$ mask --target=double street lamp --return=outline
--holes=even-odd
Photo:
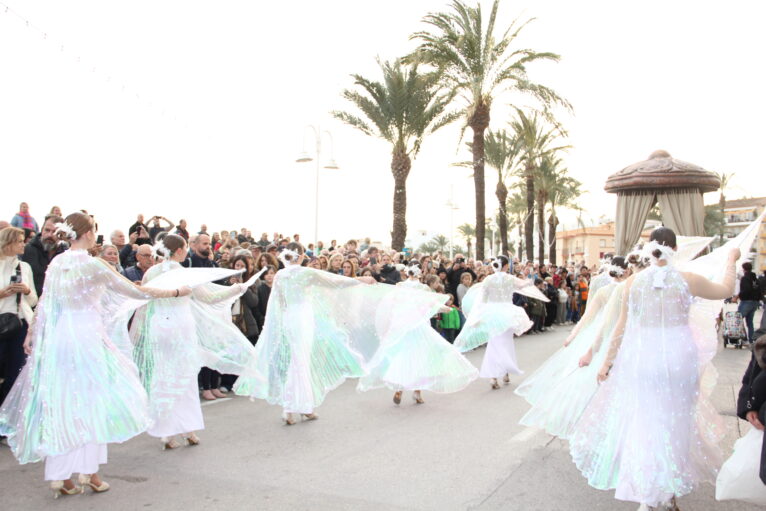
[[[322,156],[322,134],[326,135],[329,140],[330,146],[330,157],[322,168],[336,170],[340,168],[335,161],[333,155],[333,139],[331,133],[326,130],[322,130],[319,126],[309,125],[304,128],[303,149],[296,162],[301,163],[305,162],[316,161],[315,192],[315,224],[314,235],[315,251],[318,250],[319,239],[318,236],[319,212],[319,181]],[[306,130],[310,128],[314,136],[316,152],[314,159],[306,150]]]

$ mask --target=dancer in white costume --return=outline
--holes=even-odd
[[[564,342],[562,347],[528,377],[515,389],[515,393],[523,397],[532,405],[536,405],[539,400],[549,396],[550,389],[579,366],[579,357],[592,343],[594,338],[600,327],[603,310],[616,286],[614,279],[606,271],[605,275],[612,281],[606,285],[602,285],[589,301],[584,315],[570,333]],[[527,424],[523,418],[521,424]],[[536,422],[529,425],[537,425]]]
[[[45,479],[50,481],[55,496],[79,493],[87,486],[97,493],[110,488],[98,475],[99,465],[107,462],[107,443],[125,441],[143,432],[150,423],[147,411],[147,398],[133,361],[120,350],[116,343],[126,340],[128,320],[133,311],[151,298],[184,296],[192,292],[188,287],[169,291],[137,287],[100,260],[90,257],[87,251],[95,245],[94,223],[90,216],[79,212],[67,216],[65,222],[56,226],[58,236],[71,242],[71,248],[54,259],[48,268],[43,290],[25,345],[29,358],[0,411],[0,434],[7,435],[10,447],[21,464],[45,459]],[[79,473],[80,488],[71,481],[72,473]]]
[[[555,353],[531,375],[525,379],[514,392],[523,397],[533,406],[540,400],[549,399],[551,389],[580,367],[580,357],[592,344],[598,332],[605,323],[604,314],[607,303],[614,294],[616,285],[605,264],[603,275],[613,282],[601,286],[595,293],[591,284],[591,297],[584,315],[564,342],[564,346]],[[712,238],[694,237],[678,237],[679,251],[675,259],[681,264],[686,264],[712,241]],[[649,264],[636,254],[632,254],[636,260],[643,260],[642,264]],[[531,416],[521,420],[525,425]],[[537,419],[533,423],[530,419],[530,425],[537,425]]]
[[[620,290],[629,273],[628,264],[623,256],[615,256],[605,270],[615,282],[601,289],[587,311],[597,317],[589,328],[584,329],[577,337],[576,344],[561,349],[569,356],[567,364],[562,366],[559,373],[550,376],[544,391],[535,390],[532,394],[533,405],[520,421],[522,425],[544,429],[547,433],[567,439],[571,430],[597,388],[596,375],[600,366],[593,368],[582,368],[582,362],[585,357],[578,359],[572,357],[584,352],[581,348],[578,352],[576,346],[587,345],[589,352],[593,345],[600,346],[602,336],[613,328],[619,316]],[[598,300],[606,296],[608,301],[602,307]],[[591,306],[598,306],[600,311],[594,315]],[[584,316],[583,321],[589,319]]]
[[[134,346],[133,355],[149,397],[149,407],[153,425],[146,431],[149,435],[160,438],[163,450],[180,447],[173,437],[180,434],[185,444],[191,446],[200,444],[195,432],[205,429],[199,397],[197,376],[201,367],[209,367],[228,374],[239,374],[252,359],[255,350],[230,319],[230,304],[248,289],[243,283],[225,287],[207,282],[194,287],[192,295],[181,300],[157,299],[138,310],[131,326],[131,336]],[[227,270],[205,269],[183,269],[180,264],[188,255],[186,240],[180,236],[168,233],[155,244],[155,252],[163,261],[149,269],[143,279],[143,285],[149,285],[155,279],[175,270],[181,274],[189,272],[216,274]]]
[[[463,311],[467,318],[465,325],[455,341],[455,347],[464,352],[486,343],[487,345],[479,375],[484,378],[490,378],[492,389],[499,389],[498,378],[503,378],[504,383],[510,383],[509,374],[523,374],[516,361],[514,335],[521,335],[534,325],[523,309],[513,304],[512,299],[514,293],[524,294],[545,302],[549,301],[530,280],[522,280],[511,275],[509,258],[501,256],[492,263],[494,273],[475,286],[471,287],[464,297],[462,305]]]
[[[613,257],[611,254],[607,254],[601,262],[598,275],[592,278],[589,285],[589,296],[595,296],[598,291],[603,287],[613,282],[613,279],[610,275],[610,267]],[[590,307],[591,303],[586,304]]]
[[[439,393],[449,393],[461,390],[478,377],[478,371],[453,345],[448,342],[432,328],[428,319],[424,318],[419,324],[415,325],[402,336],[391,338],[385,336],[374,358],[370,361],[368,374],[360,378],[357,389],[363,391],[384,386],[395,391],[393,402],[400,405],[403,391],[408,390],[413,391],[413,398],[417,404],[423,404],[421,389]],[[412,289],[432,293],[429,287],[419,281],[421,271],[418,266],[413,265],[406,268],[408,279],[396,285],[402,289]],[[436,306],[435,312],[449,312],[450,308],[438,304],[447,302],[447,295],[436,295],[440,298],[434,302]],[[404,298],[393,305],[399,309],[409,308],[409,303]]]
[[[293,243],[281,255],[286,268],[277,273],[272,288],[263,330],[256,345],[255,359],[236,382],[234,389],[237,394],[263,399],[283,407],[283,419],[288,426],[295,423],[297,413],[309,420],[318,418],[314,411],[322,403],[328,392],[350,377],[358,377],[365,374],[364,366],[373,358],[382,340],[398,338],[433,314],[443,302],[438,294],[405,289],[387,285],[369,285],[375,281],[367,276],[355,279],[300,266],[304,252],[300,245]],[[402,300],[409,306],[400,309],[394,306]]]
[[[640,503],[646,507],[664,506],[676,509],[675,498],[687,494],[701,481],[714,482],[722,454],[698,420],[700,401],[700,367],[699,349],[689,322],[689,311],[694,296],[717,301],[733,294],[736,276],[735,264],[740,255],[739,249],[731,250],[721,285],[696,274],[680,272],[670,263],[677,243],[673,230],[662,227],[654,230],[645,249],[653,257],[652,266],[627,280],[619,320],[612,335],[613,344],[619,346],[612,373],[599,389],[572,432],[569,446],[574,462],[593,488],[615,490],[615,498]],[[613,349],[604,364],[610,368]],[[604,370],[598,376],[603,380],[609,374]],[[622,336],[622,343],[613,343]]]

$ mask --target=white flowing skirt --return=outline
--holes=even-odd
[[[204,429],[204,422],[201,407],[197,382],[196,379],[188,386],[188,390],[183,395],[179,396],[175,399],[171,408],[164,414],[157,418],[153,426],[148,429],[147,433],[152,436],[160,438],[202,430]]]
[[[76,473],[83,474],[96,474],[99,470],[99,465],[107,463],[107,444],[100,444],[90,443],[64,454],[45,457],[45,481],[58,481],[70,479],[72,475]]]
[[[509,329],[499,335],[493,337],[488,341],[480,371],[479,376],[483,378],[499,378],[509,374],[523,374],[523,372],[518,366],[516,358],[514,335],[514,329]]]
[[[701,414],[700,387],[697,348],[688,326],[630,328],[630,324],[608,380],[601,385],[574,428],[570,438],[570,449],[574,462],[593,487],[599,489],[615,489],[615,498],[655,506],[673,497],[688,494],[700,481],[714,482],[722,457],[709,423],[700,420]]]

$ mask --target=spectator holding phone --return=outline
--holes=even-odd
[[[175,227],[174,223],[165,217],[156,215],[149,220],[152,225],[148,230],[149,236],[154,244],[156,240],[158,235],[163,232],[169,232]],[[161,221],[163,220],[168,224],[164,227],[161,226]]]
[[[0,231],[0,365],[3,382],[0,388],[0,405],[4,400],[14,383],[26,360],[23,347],[28,327],[33,317],[32,308],[37,304],[38,296],[34,285],[32,269],[29,264],[17,259],[24,251],[24,229],[7,227]]]
[[[457,288],[460,283],[463,273],[470,273],[474,281],[478,278],[474,271],[467,267],[465,258],[463,254],[456,254],[453,262],[450,268],[447,269],[447,278],[446,293],[457,296]]]

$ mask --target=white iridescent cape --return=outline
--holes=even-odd
[[[718,347],[714,323],[721,301],[693,298],[681,271],[692,271],[720,283],[730,249],[736,247],[747,253],[761,222],[763,215],[739,236],[712,253],[692,261],[674,261],[664,266],[653,265],[634,277],[628,295],[627,324],[610,376],[599,388],[571,432],[570,449],[574,462],[593,487],[600,489],[615,489],[616,499],[639,502],[654,506],[690,492],[701,482],[714,482],[723,457],[718,443],[725,432],[724,425],[708,398],[716,379],[711,361]]]
[[[584,329],[566,349],[562,348],[558,353],[566,356],[565,363],[559,369],[557,374],[548,375],[547,385],[531,385],[535,381],[525,382],[519,393],[533,405],[520,421],[522,425],[544,429],[547,433],[565,440],[569,438],[574,427],[598,388],[597,375],[607,355],[612,331],[619,319],[622,303],[625,282],[610,284],[598,292],[608,299],[590,328]],[[594,344],[596,345],[589,365],[579,368],[579,359]]]
[[[549,395],[551,389],[555,387],[559,381],[569,375],[579,367],[579,359],[592,344],[595,336],[601,328],[604,309],[618,284],[612,278],[610,283],[600,288],[595,294],[590,296],[585,314],[576,327],[579,331],[569,345],[560,348],[517,387],[514,392],[518,395],[524,397],[528,403],[534,406],[542,399]]]
[[[440,295],[383,284],[369,285],[357,280],[297,265],[288,265],[276,274],[269,300],[264,326],[255,349],[255,359],[236,382],[234,389],[237,394],[263,399],[295,413],[309,413],[321,404],[328,392],[341,384],[346,378],[363,376],[367,363],[374,357],[383,339],[400,339],[415,325],[430,318],[444,301]],[[398,307],[405,302],[408,307]]]
[[[459,351],[431,327],[428,318],[424,318],[419,322],[411,325],[404,335],[385,336],[376,354],[370,362],[368,373],[359,379],[357,390],[362,391],[385,387],[396,391],[405,390],[427,390],[439,393],[449,393],[461,390],[478,377],[478,371]],[[434,303],[435,307],[432,315],[438,312],[442,304],[446,303],[448,296],[433,293],[425,284],[409,279],[396,285],[397,289],[411,289],[438,296]],[[394,301],[392,315],[394,319],[403,318],[410,307],[410,303],[403,294],[400,300]]]
[[[42,296],[36,310],[36,318],[32,327],[33,351],[0,410],[0,434],[7,436],[10,447],[20,463],[35,462],[48,456],[64,454],[88,444],[102,444],[125,441],[143,432],[150,423],[147,408],[147,397],[133,361],[121,351],[112,338],[114,332],[122,339],[127,339],[127,324],[130,314],[150,298],[101,260],[90,257],[85,250],[70,250],[56,257],[48,267]]]
[[[486,343],[492,338],[510,330],[516,335],[521,335],[531,327],[532,323],[523,308],[513,304],[513,294],[521,294],[545,302],[549,301],[541,291],[528,280],[523,280],[502,272],[496,272],[486,277],[482,282],[472,286],[465,295],[461,303],[463,312],[466,317],[466,322],[455,341],[455,346],[462,352],[471,350]]]
[[[617,322],[612,313],[604,313],[607,305],[612,299],[616,284],[606,271],[593,278],[589,291],[590,295],[585,316],[577,326],[578,332],[570,344],[559,349],[519,386],[514,392],[523,397],[533,406],[541,400],[549,400],[553,388],[564,388],[559,385],[562,380],[569,377],[578,369],[580,358],[594,342],[596,335],[603,331],[604,322]],[[677,264],[686,264],[701,251],[705,249],[712,241],[712,237],[689,237],[679,236],[677,240],[678,250],[674,258]],[[522,419],[521,423],[527,425],[553,424],[547,427],[552,431],[562,431],[561,422],[553,417],[549,423],[541,417],[541,409],[532,411]],[[608,348],[609,340],[604,341],[604,353]],[[619,301],[621,297],[614,297],[614,301]],[[599,283],[594,285],[598,278]]]
[[[191,295],[179,298],[154,299],[137,311],[130,328],[134,359],[149,397],[151,417],[157,419],[167,413],[179,397],[185,395],[193,384],[201,367],[209,367],[226,374],[240,374],[251,361],[254,354],[253,346],[231,320],[231,303],[244,292],[244,285],[224,286],[208,282],[237,272],[230,270],[194,268],[185,270],[176,262],[165,261],[150,268],[144,276],[143,284],[154,288],[155,282],[175,288],[183,282],[192,282],[194,286]],[[170,279],[160,277],[170,274]]]

